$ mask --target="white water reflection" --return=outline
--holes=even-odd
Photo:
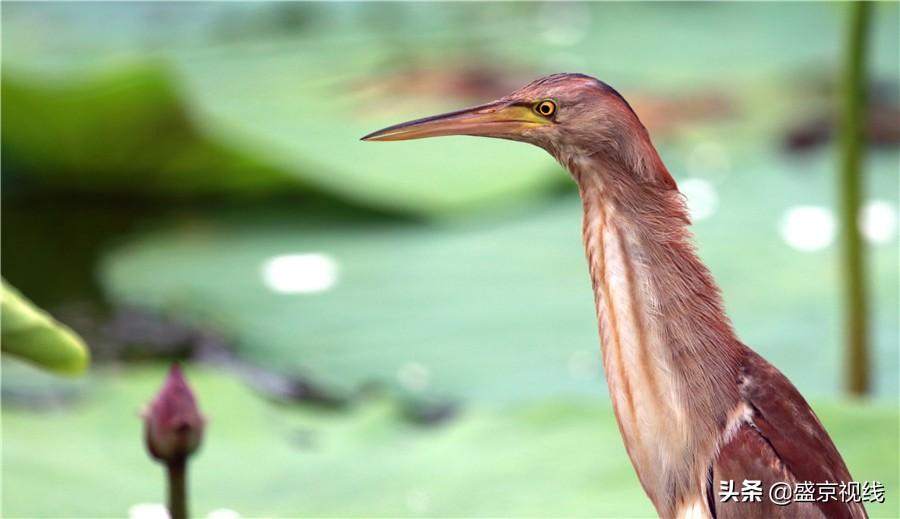
[[[335,285],[338,279],[338,270],[336,261],[329,255],[321,253],[301,253],[280,255],[269,258],[262,264],[261,273],[265,285],[274,292],[286,294],[317,293],[327,291]]]
[[[874,243],[887,243],[893,240],[897,237],[897,212],[894,206],[889,202],[881,200],[871,200],[865,204],[861,211],[859,224],[861,232],[866,239]]]
[[[699,178],[689,178],[679,182],[679,189],[685,197],[692,221],[700,221],[710,217],[715,213],[718,208],[719,198],[716,190],[712,183],[707,180]]]
[[[407,362],[399,368],[396,375],[399,383],[407,390],[413,392],[421,392],[427,388],[431,379],[431,373],[428,367],[418,362]]]
[[[170,517],[167,507],[161,503],[138,503],[129,507],[128,514],[129,519],[169,519]]]
[[[836,229],[835,217],[829,208],[818,206],[798,206],[788,209],[779,223],[779,232],[785,242],[791,247],[799,251],[810,252],[826,248],[834,241]]]

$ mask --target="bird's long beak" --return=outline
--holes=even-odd
[[[531,107],[504,101],[498,101],[466,109],[411,121],[387,127],[362,137],[363,141],[388,141],[407,140],[441,136],[460,135],[481,136],[503,138],[513,138],[521,134],[526,130],[544,125],[546,121],[532,111]]]

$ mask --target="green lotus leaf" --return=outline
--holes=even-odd
[[[240,152],[200,132],[182,100],[170,70],[159,63],[145,63],[76,79],[55,80],[4,70],[2,82],[4,165],[10,164],[10,174],[47,189],[116,196],[147,197],[230,196],[244,198],[301,189],[301,179],[269,165],[265,160]]]

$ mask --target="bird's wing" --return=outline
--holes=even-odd
[[[797,482],[837,483],[853,481],[840,455],[815,414],[797,390],[784,375],[757,354],[748,350],[742,369],[740,382],[742,399],[752,411],[752,415],[720,449],[712,468],[713,478],[710,490],[718,495],[720,481],[733,480],[738,489],[746,479],[763,481],[763,503],[756,504],[737,502],[720,503],[718,498],[709,500],[716,505],[718,519],[729,517],[785,517],[798,518],[815,517],[859,519],[867,517],[862,504],[841,502],[839,493],[834,500],[794,503],[785,507],[768,502],[768,490],[774,482],[785,482],[793,486]]]
[[[726,444],[722,446],[714,463],[707,496],[714,519],[823,519],[829,517],[814,503],[802,502],[781,506],[772,502],[769,498],[769,489],[776,484],[782,485],[787,484],[792,488],[798,480],[787,468],[767,440],[747,422],[741,426]],[[720,482],[733,482],[733,490],[737,492],[741,491],[745,480],[760,482],[761,495],[758,502],[752,499],[742,501],[747,495],[746,491],[732,501],[721,491]]]

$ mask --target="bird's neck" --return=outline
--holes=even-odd
[[[713,449],[714,445],[703,445],[701,433],[713,431],[733,407],[737,397],[733,389],[741,347],[724,312],[717,286],[691,246],[686,209],[675,185],[655,152],[646,160],[629,163],[590,156],[585,158],[571,157],[563,161],[577,181],[584,206],[583,237],[592,280],[602,340],[603,361],[614,406],[627,449],[648,494],[680,488],[688,496],[702,477],[689,461],[700,450]],[[633,171],[637,167],[661,168],[654,171]],[[675,508],[685,503],[671,503]]]

